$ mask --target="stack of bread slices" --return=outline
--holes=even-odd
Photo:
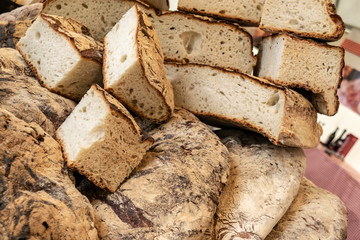
[[[119,0],[98,1],[48,0],[43,6],[43,10],[15,46],[45,90],[75,101],[76,106],[54,134],[61,147],[66,167],[74,171],[77,188],[92,205],[87,221],[99,234],[70,236],[70,239],[195,239],[347,239],[347,209],[339,198],[317,187],[304,177],[305,167],[305,156],[302,148],[314,148],[320,143],[321,127],[317,122],[317,114],[335,115],[339,106],[337,93],[344,64],[344,52],[342,48],[331,46],[325,42],[339,39],[344,32],[343,22],[335,12],[335,6],[328,0],[308,0],[286,1],[272,0],[244,1],[197,1],[179,0],[178,11],[168,11],[168,0],[147,1]],[[5,239],[38,237],[60,239],[55,233],[62,221],[52,221],[62,214],[55,211],[44,216],[40,227],[29,217],[18,231],[15,223],[7,221],[0,225],[0,236]],[[31,128],[27,120],[4,110],[0,119],[5,127],[0,129],[0,140],[13,133],[8,130],[9,122],[21,124],[21,128]],[[241,27],[251,25],[275,34],[263,39],[257,56],[253,56],[253,43],[251,35]],[[0,217],[16,218],[19,211],[14,199],[15,211],[0,209]],[[9,164],[7,145],[0,144],[0,153],[4,155],[4,164]],[[2,175],[9,179],[9,165],[4,165]],[[35,192],[46,191],[42,184]],[[210,125],[222,130],[212,131]],[[38,161],[34,155],[30,161]]]

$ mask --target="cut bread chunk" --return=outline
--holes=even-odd
[[[221,23],[202,18],[198,18],[186,13],[176,12],[165,12],[159,15],[154,9],[142,5],[142,8],[148,16],[157,34],[164,53],[165,61],[180,61],[184,63],[188,62],[226,68],[251,74],[256,63],[256,60],[252,52],[252,40],[250,35],[243,29],[233,24]],[[120,0],[111,0],[101,3],[97,0],[92,0],[86,1],[86,4],[81,1],[65,0],[50,0],[45,3],[43,12],[58,15],[71,17],[88,26],[90,30],[98,40],[102,40],[103,38],[129,9],[136,3],[136,1]]]
[[[306,40],[286,35],[275,35],[263,39],[258,56],[258,63],[255,71],[255,75],[269,80],[277,84],[288,87],[304,89],[310,93],[309,99],[319,113],[330,115],[336,114],[339,106],[337,91],[342,79],[342,70],[344,66],[344,52],[343,48],[324,44],[320,44],[311,40]]]
[[[136,5],[130,9],[106,36],[104,40],[104,63],[103,67],[104,83],[105,89],[110,92],[126,106],[134,112],[144,117],[156,122],[160,122],[164,121],[170,117],[174,108],[174,99],[172,87],[167,78],[164,62],[163,52],[156,34],[152,26],[145,13]]]
[[[179,0],[178,5],[178,10],[196,14],[203,15],[236,22],[248,26],[258,26],[260,22],[261,14],[263,5],[265,0],[252,0],[254,1],[242,0],[229,1],[223,0],[210,0],[206,1],[202,0],[198,1],[188,0]]]
[[[185,63],[192,63],[201,64],[224,68],[247,73],[252,73],[256,60],[252,52],[252,37],[243,29],[231,24],[212,22],[191,16],[190,14],[175,12],[165,13],[159,16],[148,12],[149,18],[153,25],[159,37],[161,45],[163,49],[166,62],[175,61]]]
[[[56,136],[62,146],[67,164],[70,168],[75,169],[81,174],[85,176],[100,188],[104,188],[112,192],[116,190],[120,184],[140,162],[145,154],[152,144],[152,139],[142,137],[140,129],[131,115],[118,101],[109,94],[103,90],[97,85],[93,85],[70,115],[56,132]]]
[[[269,138],[274,144],[279,145],[308,148],[316,147],[319,143],[322,132],[322,128],[317,122],[317,115],[316,111],[309,101],[295,91],[268,83],[267,84],[265,79],[261,79],[242,74],[211,67],[188,64],[186,65],[166,64],[167,73],[174,90],[175,100],[175,105],[189,110],[208,122],[216,125],[235,126],[246,128],[260,133]]]
[[[92,37],[88,36],[88,29],[83,25],[72,19],[63,17],[41,14],[27,31],[25,36],[21,38],[16,47],[20,52],[37,77],[44,86],[50,90],[72,99],[79,100],[87,91],[93,83],[101,83],[102,79],[102,55],[103,47],[102,43],[95,41]]]
[[[301,183],[298,195],[286,213],[273,230],[267,237],[266,240],[290,240],[295,239],[299,240],[318,239],[347,239],[347,228],[348,224],[347,213],[347,209],[344,203],[335,195],[325,190],[318,187],[305,177]]]
[[[170,4],[169,5],[169,0],[141,0],[139,1],[144,2],[157,9],[163,11],[169,10]]]
[[[326,41],[334,41],[340,39],[344,33],[345,29],[345,26],[340,16],[336,15],[336,8],[331,0],[293,0],[289,1],[273,0],[266,0],[263,9],[261,17],[260,28],[265,31],[274,32],[288,32],[303,37],[314,38]]]
[[[249,239],[264,239],[271,231],[287,210],[297,194],[305,171],[306,159],[304,152],[301,148],[285,147],[275,146],[265,138],[255,133],[245,131],[229,129],[216,132],[230,152],[230,156],[231,166],[229,179],[221,195],[216,215],[216,226],[216,239],[232,239],[231,236],[246,235],[253,236]]]

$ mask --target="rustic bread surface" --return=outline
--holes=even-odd
[[[174,100],[172,87],[167,77],[164,65],[164,56],[156,33],[146,15],[137,4],[122,17],[122,18],[106,36],[104,40],[104,46],[105,46],[103,71],[104,79],[104,89],[110,92],[126,106],[134,112],[142,116],[157,122],[162,122],[169,118],[174,108]]]
[[[317,1],[309,0],[285,1],[279,0],[266,0],[263,9],[261,17],[260,28],[265,31],[274,32],[284,32],[293,34],[301,37],[314,38],[324,41],[335,41],[341,38],[345,31],[345,26],[340,16],[336,14],[336,7],[332,0],[321,0]]]
[[[79,193],[70,179],[68,171],[64,166],[64,162],[59,144],[36,124],[27,124],[1,108],[0,113],[0,154],[1,158],[0,165],[0,239],[85,239],[98,239],[97,231],[94,225],[94,214],[93,209],[87,198]]]
[[[305,170],[305,155],[302,149],[298,148],[290,148],[275,146],[266,139],[260,135],[246,131],[234,130],[222,130],[216,132],[230,152],[230,156],[231,166],[229,179],[222,193],[216,215],[216,223],[215,227],[216,235],[216,239],[233,239],[239,237],[254,239],[264,239],[270,232],[286,211],[296,196]]]
[[[310,148],[315,147],[319,144],[322,131],[321,127],[317,122],[317,114],[313,106],[304,97],[292,90],[267,83],[265,79],[256,78],[248,75],[226,71],[226,70],[204,66],[189,64],[184,65],[178,64],[166,64],[168,78],[173,86],[176,105],[189,110],[210,123],[216,125],[235,126],[249,129],[260,133],[269,138],[274,144],[297,147]]]
[[[318,187],[304,177],[301,183],[298,195],[284,216],[279,222],[272,232],[268,236],[265,240],[284,240],[297,239],[301,240],[316,239],[322,239],[345,240],[347,237],[347,209],[344,203],[335,195],[325,190]]]
[[[269,80],[279,85],[286,86],[291,88],[302,89],[308,92],[309,99],[319,113],[325,114],[331,116],[336,114],[339,107],[339,102],[337,94],[337,89],[339,88],[342,78],[342,72],[344,65],[344,49],[340,47],[332,46],[325,44],[321,44],[311,40],[302,39],[283,34],[270,36],[262,40],[258,56],[258,63],[255,70],[255,75]]]
[[[227,179],[229,168],[228,151],[215,134],[209,130],[207,126],[202,123],[187,111],[177,109],[169,121],[150,133],[155,140],[154,145],[146,155],[142,162],[134,171],[128,180],[123,183],[115,193],[93,202],[96,213],[97,225],[99,236],[104,239],[202,239],[210,235],[213,220],[220,193]]]

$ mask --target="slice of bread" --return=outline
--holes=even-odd
[[[317,115],[316,111],[309,101],[295,91],[268,83],[265,83],[266,80],[207,66],[166,64],[167,73],[174,90],[175,100],[175,105],[189,110],[210,123],[228,126],[236,126],[246,128],[260,133],[269,138],[274,144],[279,145],[308,148],[316,147],[319,143],[322,132],[322,128],[317,122]]]
[[[289,209],[270,234],[266,238],[266,240],[291,240],[295,239],[299,240],[320,239],[339,239],[343,240],[347,239],[347,229],[348,225],[347,208],[338,196],[318,187],[309,180],[303,177],[300,187],[299,192]]]
[[[265,31],[274,32],[285,32],[294,34],[301,37],[314,38],[326,41],[334,41],[340,39],[344,33],[345,27],[341,17],[336,14],[336,8],[331,0],[300,0],[292,1],[272,0],[266,0],[263,9],[261,17],[260,28]]]
[[[150,138],[145,138],[141,135],[141,131],[133,118],[127,110],[114,98],[97,85],[93,85],[70,115],[56,132],[56,137],[62,146],[65,158],[69,167],[76,170],[94,183],[95,185],[113,192],[117,189],[120,184],[140,162],[148,149],[151,147],[153,140]]]
[[[103,45],[89,36],[88,28],[73,19],[57,16],[41,14],[27,31],[25,36],[18,41],[17,48],[42,84],[50,90],[72,99],[76,100],[80,100],[93,83],[101,83],[102,79],[102,57]]]
[[[94,0],[79,1],[69,0],[47,0],[44,4],[42,12],[43,13],[61,16],[66,16],[75,19],[83,24],[88,27],[92,36],[97,40],[102,41],[105,36],[112,28],[131,7],[133,7],[136,1],[126,0],[108,0],[104,1]]]
[[[152,26],[145,13],[141,10],[139,6],[135,4],[122,18],[106,36],[104,40],[104,63],[103,67],[104,83],[105,90],[110,92],[126,106],[134,112],[144,117],[156,122],[160,122],[164,121],[170,117],[174,108],[174,99],[172,87],[167,78],[164,62],[163,53],[158,38]]]
[[[209,16],[230,21],[237,22],[243,25],[250,26],[258,26],[260,22],[260,19],[263,5],[266,0],[255,0],[251,1],[245,0],[230,1],[222,0],[208,0],[206,1],[202,0],[198,1],[188,0],[179,0],[178,5],[178,10],[192,13],[202,15]]]
[[[282,34],[264,38],[260,46],[260,50],[258,56],[258,63],[255,72],[256,76],[267,79],[277,84],[288,87],[304,89],[310,92],[309,99],[319,113],[325,114],[331,116],[337,113],[339,105],[337,90],[340,85],[342,78],[342,70],[344,66],[344,49],[340,47],[332,46],[325,44],[321,44],[311,40],[306,40]]]
[[[253,45],[251,36],[244,30],[236,25],[218,22],[203,18],[198,18],[186,13],[176,12],[166,12],[160,15],[153,9],[141,6],[148,16],[157,34],[164,53],[165,61],[177,61],[201,64],[231,69],[251,74],[257,61],[252,52]],[[137,1],[119,0],[110,0],[100,4],[97,0],[88,0],[85,4],[80,1],[66,0],[48,0],[44,6],[43,12],[64,16],[69,16],[90,27],[90,32],[95,34],[97,40],[101,40],[112,28],[119,20]]]

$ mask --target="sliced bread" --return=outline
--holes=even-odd
[[[334,41],[340,39],[344,33],[345,27],[341,17],[336,14],[336,8],[332,0],[299,0],[293,1],[271,0],[266,0],[263,9],[261,17],[260,28],[265,31],[274,32],[285,32],[294,34],[301,37],[314,38],[326,41]]]
[[[299,240],[320,239],[334,239],[343,240],[347,239],[347,209],[344,203],[335,195],[325,190],[318,187],[310,181],[304,178],[301,184],[298,195],[286,213],[273,230],[266,238],[266,240],[290,240],[295,239]]]
[[[88,35],[89,33],[86,27],[73,19],[57,16],[41,14],[27,31],[25,36],[18,41],[17,48],[42,84],[50,90],[72,99],[79,100],[87,91],[93,83],[101,83],[102,79],[102,57],[103,45]]]
[[[342,79],[342,70],[344,66],[344,52],[343,48],[325,44],[321,44],[311,40],[306,40],[282,34],[264,38],[260,46],[260,50],[258,56],[258,63],[255,71],[255,75],[269,80],[277,84],[284,86],[303,89],[310,92],[309,99],[319,113],[325,114],[330,116],[336,114],[339,106],[337,91]]]
[[[242,0],[231,1],[223,0],[208,0],[206,1],[202,0],[198,1],[188,0],[178,0],[178,10],[192,13],[202,15],[223,19],[235,22],[239,22],[241,24],[249,26],[258,26],[260,22],[260,19],[263,5],[266,0],[252,0],[254,1]]]
[[[229,179],[221,195],[216,215],[215,225],[216,239],[232,239],[231,236],[252,236],[252,239],[264,239],[271,231],[287,210],[297,194],[305,171],[306,158],[303,150],[299,148],[283,147],[275,146],[265,138],[260,135],[246,131],[234,130],[222,130],[216,132],[230,152],[230,156],[231,166]]]
[[[198,18],[186,13],[176,12],[167,12],[160,14],[153,9],[141,6],[148,16],[157,34],[164,53],[165,61],[178,61],[202,64],[231,69],[251,74],[256,62],[252,52],[252,38],[246,31],[236,25],[218,22],[203,18]],[[44,6],[43,12],[58,15],[71,17],[89,26],[90,32],[95,34],[97,40],[101,40],[112,28],[119,20],[136,2],[127,0],[110,0],[103,3],[96,0],[88,0],[85,5],[82,1],[64,0],[48,0]]]
[[[274,144],[297,147],[309,148],[316,147],[319,143],[322,132],[322,128],[317,122],[317,115],[316,111],[309,101],[295,91],[268,83],[265,83],[266,80],[207,66],[202,66],[189,64],[185,65],[166,64],[167,73],[174,90],[175,100],[175,105],[187,109],[211,123],[229,126],[234,126],[243,127],[260,133],[269,138]]]
[[[145,13],[141,10],[139,6],[135,4],[122,18],[106,36],[104,40],[104,63],[103,67],[104,83],[105,90],[109,91],[125,105],[134,112],[144,117],[156,122],[162,122],[169,118],[174,108],[174,99],[172,87],[167,78],[164,62],[163,53],[158,38],[152,26]]]
[[[75,169],[94,183],[95,185],[113,192],[117,189],[120,184],[140,162],[145,154],[152,144],[152,139],[143,137],[140,129],[131,115],[116,99],[96,85],[93,85],[70,115],[56,132],[56,136],[62,146],[67,164],[70,168]]]

